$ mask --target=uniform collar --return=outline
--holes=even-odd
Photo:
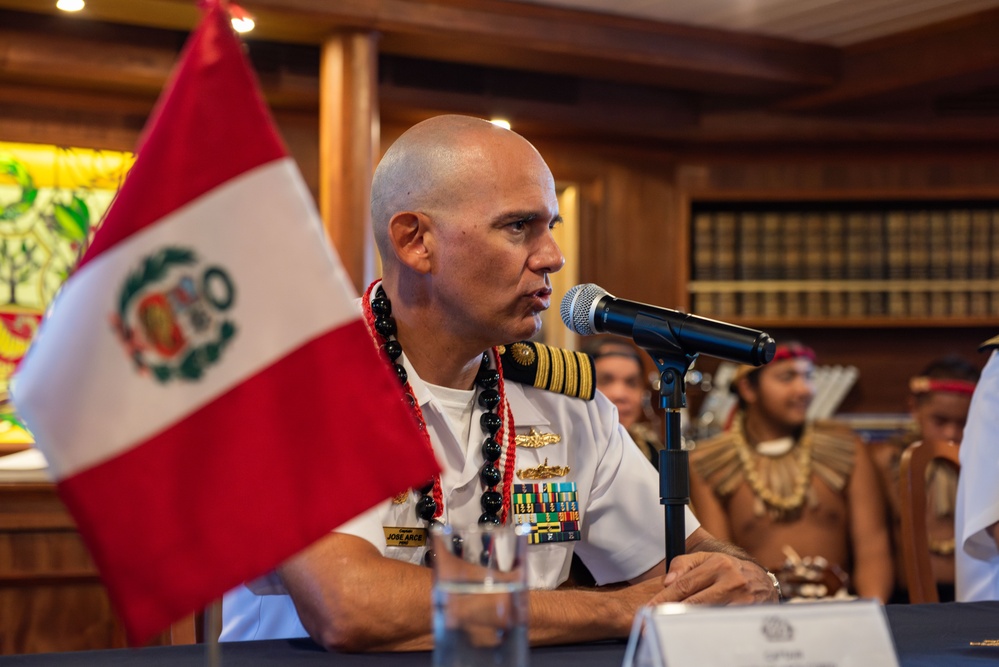
[[[514,416],[514,422],[518,428],[534,426],[538,427],[551,425],[549,420],[538,409],[535,403],[528,398],[524,386],[517,382],[505,381],[505,389],[507,398]]]

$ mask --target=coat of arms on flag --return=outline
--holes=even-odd
[[[218,362],[226,346],[236,334],[238,326],[224,314],[233,304],[237,289],[225,269],[216,265],[204,265],[192,249],[170,245],[143,258],[139,266],[130,274],[121,287],[117,311],[112,316],[112,321],[128,353],[141,373],[151,373],[159,382],[167,382],[174,378],[190,381],[199,380],[207,368]]]
[[[242,582],[260,576],[345,521],[410,486],[420,486],[438,470],[432,454],[425,449],[397,382],[369,339],[354,292],[337,257],[331,251],[309,191],[278,136],[221,0],[213,0],[190,40],[144,132],[133,167],[83,259],[52,304],[13,382],[14,404],[31,429],[133,641],[141,643],[176,619],[199,609]]]

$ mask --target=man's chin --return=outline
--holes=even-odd
[[[541,331],[542,325],[540,314],[536,314],[526,319],[525,319],[521,326],[516,329],[515,337],[511,341],[527,340],[533,338]]]

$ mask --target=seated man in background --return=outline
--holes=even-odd
[[[883,502],[876,471],[862,442],[851,429],[833,422],[809,423],[805,416],[814,396],[814,352],[801,344],[778,345],[774,360],[762,368],[743,367],[737,372],[731,388],[739,395],[739,408],[728,431],[696,445],[691,455],[691,494],[693,510],[706,530],[747,550],[756,560],[777,572],[786,596],[823,597],[836,593],[849,572],[853,592],[862,597],[887,600],[893,585],[892,565]]]
[[[971,400],[979,375],[978,369],[967,360],[955,355],[932,361],[920,374],[910,380],[909,408],[913,419],[913,430],[897,438],[872,445],[871,454],[879,472],[890,515],[895,556],[896,588],[890,601],[896,603],[908,601],[900,544],[900,527],[899,464],[902,453],[909,445],[920,440],[931,440],[961,442]],[[933,573],[941,602],[954,601],[954,516],[957,474],[951,466],[931,464],[927,480],[927,520]]]
[[[537,334],[551,297],[550,275],[565,263],[551,231],[560,220],[553,175],[536,149],[520,135],[480,119],[454,115],[432,118],[409,129],[389,148],[375,172],[371,193],[373,230],[383,263],[383,279],[371,285],[361,300],[369,335],[404,387],[415,419],[442,468],[440,475],[353,520],[283,564],[274,575],[235,590],[225,598],[223,640],[310,636],[326,648],[353,650],[414,650],[431,648],[431,571],[426,565],[428,529],[435,524],[526,523],[533,527],[527,558],[531,642],[562,643],[628,636],[636,612],[646,604],[673,601],[724,604],[777,600],[777,591],[768,573],[740,550],[712,538],[687,511],[686,551],[665,567],[665,526],[652,514],[660,511],[657,477],[618,422],[610,402],[593,388],[592,368],[587,356],[521,341]],[[596,589],[556,590],[568,578],[572,555],[576,552],[600,584],[620,584]],[[538,518],[531,507],[552,492],[550,484],[559,484],[560,502],[574,503],[573,516]],[[336,502],[337,478],[331,470],[331,502]],[[534,497],[512,504],[512,494]]]
[[[663,448],[660,426],[652,417],[649,401],[651,389],[647,381],[642,358],[643,353],[627,339],[597,339],[587,350],[594,361],[597,388],[617,407],[620,422],[628,431],[638,448],[658,471],[659,465],[659,453]]]
[[[999,361],[995,350],[999,348],[999,336],[984,342],[980,350],[989,352],[990,356],[972,398],[960,453],[961,471],[959,476],[956,506],[955,531],[956,599],[960,601],[999,600],[999,482]]]

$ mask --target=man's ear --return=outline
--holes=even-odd
[[[430,266],[429,253],[425,240],[425,236],[428,230],[429,219],[422,213],[405,211],[397,213],[391,218],[388,224],[388,233],[390,244],[401,264],[421,273],[430,273]]]

